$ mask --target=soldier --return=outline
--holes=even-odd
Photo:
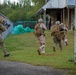
[[[45,55],[45,36],[44,31],[47,30],[46,26],[44,24],[42,19],[40,18],[38,21],[38,22],[35,27],[34,29],[34,33],[38,40],[40,44],[40,46],[37,50],[39,55]]]
[[[69,28],[65,27],[64,23],[61,23],[60,26],[60,31],[61,37],[64,43],[64,45],[68,45],[67,40],[67,33],[68,29]]]
[[[61,38],[59,29],[60,21],[56,21],[54,25],[52,25],[51,30],[51,36],[53,36],[53,40],[54,44],[53,49],[54,53],[56,50],[56,46],[58,43],[61,50],[62,50]]]
[[[2,31],[3,33],[6,29],[1,23],[0,26],[0,45],[2,48],[3,54],[4,52],[4,57],[8,57],[10,54],[7,53],[6,50],[4,42],[1,36],[2,36]]]

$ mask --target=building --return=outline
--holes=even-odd
[[[74,12],[75,4],[75,0],[47,0],[49,1],[46,0],[46,4],[37,11],[36,15],[39,16],[40,14],[40,18],[41,16],[44,20],[45,25],[46,23],[46,19],[47,15],[51,16],[49,17],[53,19],[53,23],[58,20],[61,22],[65,23],[68,28],[71,29],[71,24],[74,20]]]

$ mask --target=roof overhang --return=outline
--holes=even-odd
[[[45,9],[41,8],[36,12],[36,17],[39,13],[40,15],[44,10]]]
[[[67,8],[74,9],[76,7],[73,5],[68,5]]]
[[[37,15],[47,10],[48,9],[61,9],[67,7],[64,5],[60,5],[59,2],[53,3],[55,2],[51,2],[51,0],[49,0],[46,4],[37,11],[36,14]]]
[[[37,11],[36,14],[37,15],[42,13],[48,9],[62,9],[66,7],[67,8],[71,8],[71,9],[75,8],[75,0],[66,0],[66,2],[62,0],[49,0],[46,4]],[[63,1],[63,2],[62,3],[62,1]]]

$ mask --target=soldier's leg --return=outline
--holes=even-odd
[[[41,37],[37,37],[37,38],[41,47],[42,44],[41,41]]]
[[[4,55],[6,55],[6,50],[2,42],[0,45],[2,48],[2,52],[3,50]]]
[[[41,54],[45,54],[45,36],[42,35],[41,38],[41,44],[43,45],[40,46],[41,52]]]
[[[67,36],[68,35],[64,34],[63,33],[62,38],[64,45],[68,45],[67,40]]]
[[[55,36],[53,39],[54,43],[53,48],[54,53],[56,51],[56,47],[58,42],[57,43],[57,38]]]
[[[68,45],[67,40],[67,35],[65,35],[65,41],[64,39],[65,45]]]
[[[37,51],[40,56],[41,54],[41,49],[39,48],[38,47]],[[37,37],[38,40],[41,47],[40,37]]]
[[[2,43],[0,45],[2,48],[3,54],[4,52],[4,57],[6,57],[10,55],[11,54],[7,54],[6,50],[5,45],[6,44]]]
[[[65,37],[64,33],[62,34],[61,35],[61,41],[64,46],[65,44],[64,39],[65,41]]]
[[[67,37],[65,40],[65,44],[68,45],[67,41]]]
[[[62,49],[62,45],[61,40],[58,40],[59,45],[60,49],[61,51]]]

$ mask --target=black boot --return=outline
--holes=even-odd
[[[67,41],[66,43],[65,41],[66,47],[68,45]]]
[[[38,54],[41,55],[40,49],[37,49]]]
[[[56,52],[55,47],[53,47],[53,51]]]
[[[6,55],[3,56],[6,57],[10,56],[10,54],[6,54]]]
[[[60,47],[61,52],[62,51],[62,47]]]

